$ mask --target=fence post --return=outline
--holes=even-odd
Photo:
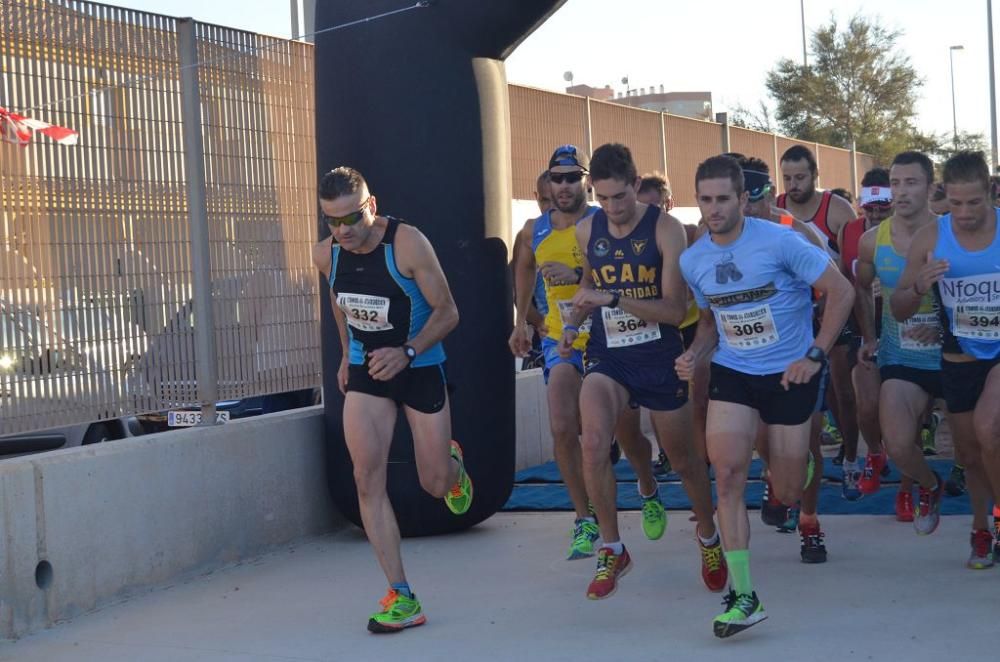
[[[816,188],[821,188],[821,184],[820,182],[822,174],[822,168],[820,156],[820,145],[818,142],[814,142],[812,146],[813,147],[813,151],[817,166],[817,175],[815,185]]]
[[[716,122],[720,123],[721,133],[721,144],[723,153],[731,153],[731,148],[730,127],[729,125],[728,112],[718,112],[716,115]]]
[[[588,95],[585,99],[585,127],[586,149],[588,161],[592,157],[594,148],[593,144],[591,110],[591,99]],[[588,198],[591,202],[594,199],[592,189],[588,189]]]
[[[857,159],[856,141],[852,138],[851,142],[850,153],[850,173],[852,192],[856,200],[858,195],[858,182]]]
[[[191,18],[180,18],[178,22],[178,49],[180,61],[184,156],[193,282],[192,287],[198,396],[202,407],[202,425],[214,425],[216,417],[215,403],[218,399],[218,377],[214,314],[212,299],[211,267],[201,115],[196,34],[196,22]]]
[[[775,189],[775,193],[783,192],[783,178],[781,174],[778,149],[778,138],[777,134],[772,133],[773,149],[773,160],[775,172],[774,175]]]
[[[660,133],[661,145],[662,167],[662,174],[669,180],[669,176],[667,168],[668,161],[667,160],[666,131],[665,133],[665,113],[660,112]]]

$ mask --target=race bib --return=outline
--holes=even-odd
[[[389,321],[389,314],[390,300],[384,297],[347,293],[340,293],[337,297],[337,305],[344,313],[348,325],[360,331],[369,332],[377,332],[390,330],[394,328]]]
[[[571,301],[565,301],[559,300],[557,303],[561,318],[564,325],[572,325],[574,309]],[[589,314],[581,324],[579,328],[579,334],[586,334],[590,332],[591,328],[591,318]]]
[[[953,323],[953,332],[955,336],[978,340],[1000,340],[1000,302],[994,303],[959,304],[954,308]]]
[[[756,307],[739,311],[718,311],[719,322],[729,346],[734,349],[741,350],[753,350],[768,346],[778,342],[780,338],[771,311],[770,305],[764,304]]]
[[[613,348],[631,346],[642,344],[661,339],[659,324],[649,323],[636,317],[620,308],[614,308],[602,307],[602,316],[608,348]]]
[[[919,313],[899,325],[900,343],[900,347],[905,350],[932,351],[936,350],[940,348],[940,342],[936,341],[928,344],[923,343],[911,337],[911,333],[918,327],[925,326],[931,326],[939,330],[939,320],[937,314],[933,313]]]

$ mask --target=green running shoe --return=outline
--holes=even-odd
[[[652,496],[647,498],[643,496],[642,510],[642,528],[648,540],[659,540],[663,535],[667,526],[667,513],[659,498],[659,490]]]
[[[597,523],[586,519],[576,519],[574,525],[573,534],[572,532],[573,540],[566,560],[576,560],[591,557],[595,554],[594,544],[599,537],[599,529]]]
[[[456,441],[452,440],[450,449],[451,457],[456,459],[459,465],[459,475],[455,484],[444,498],[446,505],[453,514],[458,515],[466,513],[470,508],[473,497],[473,484],[465,469],[461,447]]]
[[[725,638],[738,633],[766,619],[766,614],[755,592],[748,594],[737,594],[731,589],[723,603],[726,607],[726,611],[714,619],[713,626],[715,637]]]
[[[426,622],[421,606],[415,595],[407,597],[390,588],[387,594],[380,602],[382,610],[371,615],[367,628],[370,632],[378,634],[399,632],[406,628],[422,625]]]

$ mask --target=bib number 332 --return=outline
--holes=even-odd
[[[337,297],[337,305],[344,313],[347,324],[360,331],[369,332],[377,332],[390,330],[394,328],[389,321],[389,309],[390,303],[389,298],[348,293],[340,293]]]

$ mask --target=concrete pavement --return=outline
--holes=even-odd
[[[664,538],[654,543],[643,539],[638,513],[623,514],[623,535],[636,565],[612,598],[594,603],[583,596],[594,569],[594,560],[563,561],[570,521],[567,514],[500,514],[465,534],[403,541],[409,577],[424,606],[429,623],[397,635],[373,636],[365,630],[367,616],[384,592],[384,581],[362,533],[353,528],[132,599],[14,642],[0,644],[0,659],[20,662],[95,661],[185,662],[189,661],[478,660],[719,660],[721,655],[738,654],[741,660],[901,660],[982,659],[995,652],[1000,569],[973,571],[963,567],[968,551],[969,517],[946,517],[936,534],[923,538],[890,517],[832,516],[823,518],[831,559],[826,565],[808,566],[798,560],[798,537],[775,533],[753,519],[752,575],[770,619],[724,642],[712,636],[710,621],[720,610],[721,595],[709,594],[701,584],[692,526],[685,513],[674,512]]]

